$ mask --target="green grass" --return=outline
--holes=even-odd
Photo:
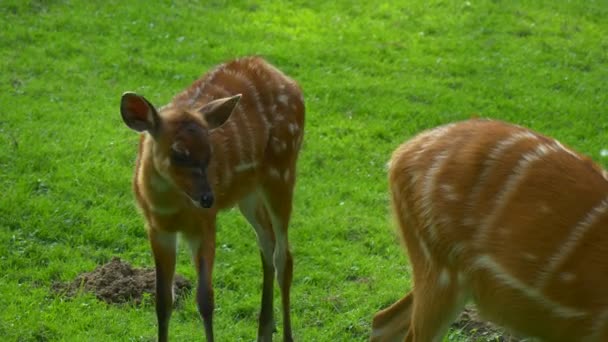
[[[299,164],[298,180],[290,239],[295,258],[295,275],[292,293],[292,317],[297,341],[365,341],[369,336],[372,314],[401,297],[411,286],[411,271],[393,233],[388,211],[385,164],[394,147],[425,128],[475,115],[509,120],[553,136],[607,166],[608,160],[599,153],[608,146],[608,2],[604,1],[387,1],[379,2],[319,1],[43,1],[4,0],[0,2],[0,336],[7,341],[152,341],[156,335],[154,307],[107,306],[88,294],[69,300],[51,295],[50,286],[55,281],[68,281],[117,255],[139,267],[153,264],[141,219],[135,208],[130,186],[138,137],[121,122],[118,105],[122,91],[138,91],[157,104],[163,104],[210,67],[238,55],[261,54],[299,81],[305,92],[308,113],[305,141]],[[254,341],[260,296],[261,268],[253,231],[234,210],[221,215],[214,280],[216,293],[215,329],[219,341]],[[204,334],[192,297],[172,315],[170,334],[174,341],[199,341]],[[180,252],[177,271],[194,281],[194,271],[184,247]],[[466,342],[467,338],[453,331],[445,340]],[[281,318],[277,299],[274,312]]]

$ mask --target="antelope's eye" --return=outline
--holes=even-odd
[[[192,159],[190,155],[179,151],[173,150],[172,149],[171,156],[171,161],[173,165],[180,167],[195,167],[197,163],[196,162],[196,161]]]

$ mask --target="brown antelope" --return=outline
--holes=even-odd
[[[522,127],[491,120],[471,120],[435,128],[420,134],[396,149],[389,163],[389,178],[393,211],[413,269],[414,287],[411,292],[388,308],[375,314],[371,341],[439,341],[469,298],[475,303],[482,316],[519,334],[548,341],[608,341],[608,182],[606,172],[591,161],[552,139]]]
[[[292,341],[289,298],[293,263],[288,243],[288,224],[290,219],[298,153],[302,142],[305,112],[302,93],[297,83],[259,57],[247,57],[217,66],[177,96],[167,105],[157,109],[144,97],[131,92],[124,93],[121,100],[121,115],[126,125],[141,134],[133,184],[136,200],[145,219],[156,268],[156,310],[158,322],[158,339],[166,342],[173,300],[172,286],[176,259],[176,234],[180,233],[190,246],[198,277],[196,300],[204,325],[207,341],[213,341],[212,319],[214,306],[212,281],[216,236],[216,216],[219,211],[236,205],[255,231],[263,265],[263,286],[258,334],[258,341],[271,341],[274,329],[273,308],[273,282],[275,271],[280,290],[282,302],[284,341]]]

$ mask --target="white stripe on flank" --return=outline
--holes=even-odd
[[[228,97],[234,95],[220,85],[216,84],[207,84],[207,86],[211,87],[221,95],[221,96],[226,97]]]
[[[507,179],[501,191],[496,195],[492,209],[482,222],[475,242],[478,247],[483,247],[487,240],[491,228],[495,225],[497,220],[503,212],[511,197],[516,192],[521,181],[525,179],[528,170],[534,163],[550,153],[558,151],[556,144],[539,144],[533,151],[523,154],[518,163],[511,174]]]
[[[559,141],[555,140],[555,142],[559,148],[563,150],[576,158],[580,160],[581,158],[582,157],[573,151],[569,149],[562,145]]]
[[[608,197],[606,197],[590,211],[585,216],[582,220],[577,223],[575,227],[571,231],[565,242],[549,259],[549,263],[543,270],[535,283],[535,286],[540,289],[544,288],[546,286],[549,279],[563,263],[576,249],[587,232],[596,224],[598,220],[608,209]]]
[[[487,271],[497,280],[503,285],[504,285],[517,290],[523,294],[523,295],[551,311],[556,316],[562,318],[572,318],[585,316],[587,313],[558,303],[546,297],[537,289],[529,286],[524,283],[510,274],[500,265],[488,255],[482,255],[473,263],[473,267],[477,269],[483,269]]]
[[[267,116],[273,117],[276,116],[276,107],[277,109],[276,101],[276,97],[270,91],[268,97],[267,95],[267,99],[269,99],[270,103],[263,113],[261,113],[261,117],[264,123],[266,128],[268,128],[271,126]],[[264,77],[261,79],[263,83],[264,89],[268,90],[277,88],[277,83],[275,79],[271,75],[267,75],[268,77]]]
[[[261,102],[259,92],[252,81],[245,75],[237,71],[230,70],[226,70],[225,73],[237,79],[243,83],[250,91],[249,95],[251,99],[254,103],[256,109],[260,114],[264,114],[264,109]]]
[[[428,246],[424,240],[418,235],[418,240],[423,253],[428,263],[432,263],[432,257]]]
[[[448,158],[450,150],[445,150],[435,157],[424,178],[424,184],[423,184],[421,204],[422,204],[421,210],[422,214],[426,221],[426,228],[429,234],[431,244],[437,241],[437,235],[435,221],[436,217],[433,209],[433,192],[436,188],[437,178],[439,173],[443,168]]]
[[[412,158],[412,162],[416,163],[423,154],[427,153],[427,149],[431,147],[437,140],[449,132],[457,123],[451,123],[422,133],[416,137],[410,142],[406,144],[406,152],[411,152],[407,150],[414,148],[415,150]]]
[[[230,120],[226,123],[227,127],[224,131],[224,134],[226,138],[226,141],[231,142],[234,144],[234,148],[230,148],[230,143],[228,145],[228,149],[227,153],[233,152],[232,153],[236,152],[237,160],[232,160],[233,164],[230,165],[246,163],[248,159],[245,155],[244,146],[241,137],[240,131],[237,122],[247,123],[245,122],[247,121],[237,117],[236,120]],[[237,114],[236,112],[232,114]],[[240,113],[240,109],[238,112]]]
[[[240,115],[236,118],[238,118],[240,123],[242,123],[241,130],[237,125],[237,129],[234,134],[233,138],[239,140],[238,150],[239,158],[239,162],[242,163],[255,160],[255,155],[254,157],[255,149],[255,133],[252,129],[250,119],[239,107],[238,112],[234,113]],[[243,132],[246,136],[246,145],[243,145],[241,139]],[[248,153],[244,153],[246,152],[245,148],[247,148]]]
[[[208,73],[203,82],[196,87],[195,94],[190,96],[189,101],[190,105],[193,105],[199,99],[200,95],[205,93],[206,88],[209,86],[217,87],[217,84],[212,83],[214,78],[219,72],[224,70],[225,64],[217,67]]]
[[[214,160],[217,166],[216,169],[217,170],[216,175],[222,188],[226,189],[231,182],[232,174],[231,165],[231,157],[229,151],[226,151],[226,144],[222,143],[214,145],[214,152],[213,150],[215,156],[222,156],[220,157],[215,157]]]
[[[467,201],[468,205],[468,212],[465,216],[464,220],[468,220],[472,215],[478,205],[482,190],[483,190],[486,182],[494,170],[494,168],[509,149],[519,142],[524,140],[531,139],[537,140],[539,137],[528,131],[520,131],[513,134],[507,138],[499,141],[489,153],[487,158],[483,161],[483,168],[480,175],[472,189]]]

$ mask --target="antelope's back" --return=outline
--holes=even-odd
[[[608,287],[596,285],[608,283],[608,184],[605,171],[588,159],[572,151],[555,140],[521,127],[491,120],[470,120],[436,128],[422,133],[400,146],[391,157],[389,174],[395,212],[404,224],[402,228],[405,239],[414,235],[423,242],[430,258],[442,265],[453,265],[480,282],[504,283],[504,291],[515,290],[533,302],[548,300],[547,312],[561,311],[564,317],[581,317],[591,315],[608,314]],[[481,288],[476,295],[500,297],[502,289],[498,288],[485,294]]]
[[[242,93],[239,103],[226,123],[212,131],[211,140],[216,158],[212,158],[209,168],[209,172],[218,207],[223,208],[232,205],[234,201],[253,189],[260,178],[270,174],[279,177],[287,183],[293,183],[295,162],[303,139],[305,109],[302,91],[296,82],[260,57],[244,57],[220,65],[208,72],[183,92],[177,95],[169,105],[180,108],[197,109],[209,101]]]

